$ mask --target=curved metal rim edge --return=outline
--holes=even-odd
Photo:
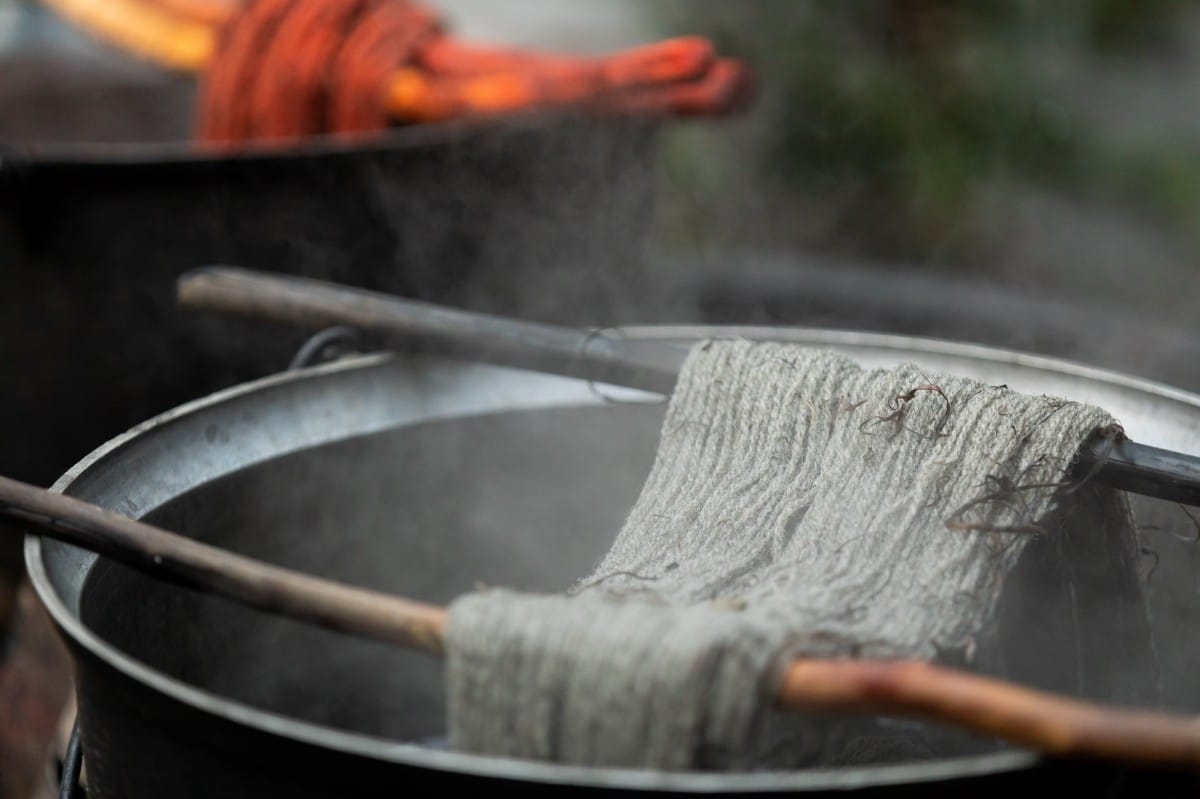
[[[165,164],[199,164],[215,162],[277,162],[302,157],[344,157],[372,153],[384,153],[424,148],[433,145],[462,143],[490,133],[517,134],[542,130],[553,124],[579,122],[587,118],[562,112],[531,111],[512,115],[500,121],[455,120],[394,128],[387,131],[352,134],[326,134],[310,136],[300,142],[274,142],[252,143],[233,151],[195,146],[191,141],[97,142],[87,144],[30,142],[8,146],[8,155],[18,157],[33,166],[84,166],[89,167],[130,166],[157,166]],[[657,124],[652,120],[638,120],[647,129]]]

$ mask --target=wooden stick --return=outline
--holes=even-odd
[[[466,355],[477,360],[668,393],[672,390],[688,350],[660,342],[643,342],[591,335],[587,331],[462,310],[315,280],[226,267],[209,267],[186,273],[177,281],[177,300],[181,306],[291,323],[312,329],[348,324],[385,342]]]
[[[215,51],[218,21],[178,13],[177,9],[156,6],[153,1],[131,0],[40,0],[48,7],[64,18],[92,32],[97,37],[140,57],[152,60],[167,68],[182,71],[200,71],[210,62]]]
[[[77,499],[0,477],[0,514],[25,522],[44,535],[108,556],[150,576],[197,589],[252,607],[325,627],[440,655],[446,614],[442,608],[302,574],[219,549],[112,512]]]
[[[870,661],[797,659],[789,666],[780,688],[779,703],[784,709],[914,717],[941,722],[1059,756],[1121,760],[1148,765],[1200,768],[1200,718],[1157,712],[1114,708],[1035,690],[995,679],[917,661],[878,662]]]
[[[776,699],[781,708],[799,712],[834,712],[905,716],[934,720],[1061,756],[1118,759],[1148,765],[1200,768],[1200,720],[1156,712],[1116,709],[1054,695],[926,663],[796,659],[787,667]],[[66,496],[0,477],[0,514],[17,519],[48,536],[107,555],[142,572],[256,608],[350,634],[442,655],[447,613],[439,607],[293,572],[220,550]]]
[[[223,24],[245,4],[246,0],[149,0],[163,11],[193,22],[207,24],[215,27]]]

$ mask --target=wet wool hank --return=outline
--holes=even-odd
[[[779,743],[766,719],[783,665],[793,655],[935,658],[940,650],[969,647],[993,615],[1006,577],[1054,505],[1070,505],[1076,495],[1058,490],[1081,443],[1096,429],[1115,424],[1106,411],[1082,404],[1023,394],[959,377],[928,375],[915,365],[868,371],[834,352],[775,343],[707,341],[692,349],[668,409],[654,466],[623,528],[599,567],[564,596],[527,595],[499,589],[468,595],[451,605],[447,637],[447,683],[450,744],[458,750],[567,763],[664,769],[750,768],[782,762],[767,751]],[[1117,515],[1128,512],[1116,491],[1101,495]]]

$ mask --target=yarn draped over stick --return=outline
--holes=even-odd
[[[211,143],[232,143],[252,139],[289,140],[325,132],[353,133],[381,129],[395,123],[429,122],[497,115],[546,108],[580,106],[595,114],[650,115],[723,115],[742,109],[752,92],[749,71],[737,61],[716,58],[710,43],[697,37],[672,39],[601,58],[584,58],[464,44],[449,36],[440,18],[426,7],[407,0],[253,0],[236,9],[221,26],[212,59],[202,78],[197,139]]]
[[[829,762],[827,726],[771,710],[783,663],[795,656],[937,659],[943,651],[961,651],[969,663],[978,641],[986,637],[1008,577],[1050,514],[1070,519],[1072,502],[1121,522],[1120,536],[1134,540],[1125,496],[1105,488],[1073,493],[1067,475],[1080,445],[1097,429],[1115,429],[1109,413],[1086,404],[1020,393],[960,377],[928,375],[915,365],[868,371],[834,352],[775,343],[709,340],[691,351],[665,416],[656,459],[637,501],[603,561],[564,596],[486,589],[452,604],[447,633],[447,682],[450,743],[463,751],[575,764],[672,769],[783,767]]]

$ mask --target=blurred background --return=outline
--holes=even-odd
[[[215,261],[328,278],[436,301],[578,325],[672,322],[779,324],[868,329],[977,342],[1061,356],[1200,391],[1200,2],[1180,0],[959,3],[946,0],[754,0],[429,0],[458,36],[586,56],[689,33],[709,38],[721,55],[745,60],[756,74],[757,95],[749,106],[717,118],[662,117],[538,124],[500,135],[421,134],[410,124],[358,149],[324,139],[261,158],[201,155],[192,148],[198,79],[116,48],[33,0],[0,0],[0,369],[0,472],[47,485],[88,451],[140,420],[224,386],[282,369],[303,337],[278,328],[179,318],[170,289],[181,270]],[[0,748],[28,765],[42,756],[22,733],[52,729],[62,697],[63,670],[43,670],[46,633],[17,623],[19,557],[10,535],[0,556],[0,627],[25,629],[0,675]],[[26,796],[27,775],[0,765],[0,796]],[[38,703],[4,703],[4,693],[43,697]]]
[[[661,234],[673,246],[702,252],[760,246],[802,254],[836,270],[838,265],[912,269],[939,282],[974,279],[1043,300],[1090,305],[1092,347],[1109,337],[1106,314],[1132,314],[1195,335],[1200,287],[1200,113],[1200,6],[1187,0],[1135,3],[1082,0],[1060,3],[969,4],[920,0],[852,3],[758,2],[734,6],[702,1],[666,5],[654,18],[699,27],[728,50],[745,54],[763,74],[761,105],[740,124],[719,130],[674,130],[662,160],[666,188]],[[1023,318],[1013,314],[1013,337],[1019,342]]]

